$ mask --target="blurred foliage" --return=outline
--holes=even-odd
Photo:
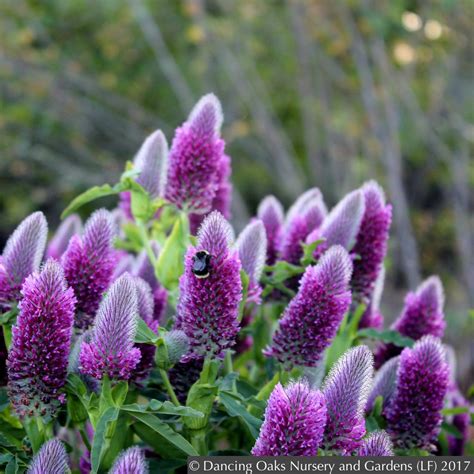
[[[236,192],[234,215],[237,227],[253,212],[260,199],[271,192],[288,204],[306,187],[317,184],[323,191],[329,205],[368,178],[376,178],[386,187],[389,198],[398,206],[392,172],[399,175],[419,251],[421,274],[439,273],[453,290],[456,310],[466,313],[468,271],[462,266],[472,242],[474,165],[471,159],[474,137],[472,49],[473,4],[468,0],[395,1],[245,0],[120,0],[49,0],[45,1],[3,0],[0,4],[0,213],[0,240],[2,244],[19,220],[37,208],[45,211],[52,228],[57,225],[59,213],[74,196],[93,184],[113,182],[149,132],[161,127],[169,139],[198,97],[212,89],[222,100],[226,118],[224,132],[233,164]],[[403,231],[395,233],[389,258],[393,282],[404,283],[399,261],[405,244]],[[387,136],[377,136],[377,124],[387,122]],[[393,165],[387,151],[388,144],[401,160]],[[378,102],[376,112],[370,111],[370,94]],[[458,230],[462,224],[470,234]]]

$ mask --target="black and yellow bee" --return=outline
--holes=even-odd
[[[210,266],[211,256],[208,251],[203,250],[199,251],[194,255],[193,260],[192,273],[198,278],[205,278],[209,277],[210,271]]]

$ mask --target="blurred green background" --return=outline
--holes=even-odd
[[[461,373],[468,374],[474,357],[472,326],[474,299],[474,164],[472,158],[474,138],[473,46],[474,2],[467,0],[409,1],[341,0],[99,0],[0,0],[0,247],[20,220],[35,209],[44,210],[52,229],[57,226],[59,213],[74,196],[94,184],[114,182],[148,133],[161,127],[171,142],[173,129],[183,121],[196,99],[212,90],[222,99],[225,115],[224,134],[233,163],[235,191],[233,210],[235,226],[240,229],[265,194],[274,193],[287,205],[307,187],[319,185],[329,206],[370,177],[381,181],[395,210],[388,264],[388,280],[383,302],[388,321],[394,318],[401,308],[404,292],[432,273],[440,273],[447,290],[448,338],[457,348]]]

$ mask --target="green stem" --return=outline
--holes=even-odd
[[[207,449],[206,434],[206,430],[196,430],[190,432],[190,440],[191,444],[198,453],[199,455],[203,456],[207,455],[208,447]]]
[[[231,350],[228,350],[225,355],[224,364],[224,369],[226,374],[230,374],[234,372],[233,367],[232,354]],[[232,391],[236,394],[237,390],[235,379],[232,383]]]
[[[79,431],[83,442],[89,452],[91,451],[91,445],[87,435],[84,430],[84,428],[80,428]]]
[[[167,372],[163,369],[159,369],[159,371],[166,389],[169,396],[171,400],[174,404],[175,406],[179,406],[181,405],[178,399],[170,382]]]

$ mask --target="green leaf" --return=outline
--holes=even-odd
[[[161,402],[160,400],[151,399],[148,404],[138,404],[136,403],[122,406],[122,410],[133,413],[152,413],[164,415],[175,415],[185,417],[203,418],[203,413],[190,407],[182,406],[176,406],[172,403],[168,401]]]
[[[391,343],[399,347],[412,347],[416,341],[408,337],[402,336],[398,331],[389,329],[381,331],[376,330],[372,328],[368,328],[357,331],[358,337],[364,337],[372,339],[381,341],[385,343]]]
[[[225,408],[230,417],[239,417],[245,424],[248,428],[253,438],[256,439],[258,436],[262,422],[261,420],[250,414],[234,395],[234,394],[226,392],[219,392],[219,398],[221,402]]]
[[[149,220],[153,217],[154,211],[151,200],[149,195],[144,188],[134,181],[130,181],[131,195],[131,210],[132,214],[137,221],[147,222]]]
[[[135,337],[135,342],[138,343],[150,344],[154,345],[159,340],[159,336],[153,331],[149,327],[142,318],[138,318],[137,331]]]
[[[238,320],[240,321],[242,320],[246,302],[248,294],[249,284],[249,278],[247,274],[244,270],[241,270],[240,274],[242,287],[242,297],[241,301],[239,305],[239,311]]]
[[[155,433],[157,437],[165,440],[187,456],[198,456],[197,452],[189,442],[182,436],[173,430],[168,424],[161,420],[156,416],[150,413],[144,413],[130,412],[130,415],[138,421],[146,425]]]
[[[95,474],[99,471],[104,456],[109,446],[111,438],[113,434],[113,427],[118,418],[119,413],[119,409],[115,407],[108,407],[100,417],[97,424],[94,435],[91,456],[92,473]]]
[[[366,429],[368,433],[370,433],[379,430],[380,428],[378,424],[377,419],[373,416],[368,416],[366,419]]]
[[[441,412],[443,416],[448,416],[461,414],[465,413],[469,413],[470,411],[469,407],[465,406],[460,406],[458,407],[442,409]]]
[[[459,430],[457,427],[446,422],[442,422],[441,429],[450,435],[456,438],[457,439],[463,439],[463,435]]]
[[[185,213],[181,213],[175,222],[171,233],[166,240],[158,258],[157,271],[159,281],[168,289],[172,289],[177,288],[179,278],[182,274],[184,269],[184,256],[189,244],[189,224],[188,219]]]
[[[327,351],[326,367],[328,371],[334,364],[352,345],[357,335],[357,330],[359,322],[365,310],[365,306],[360,304],[353,314],[350,313],[346,314],[340,326],[337,334]]]
[[[302,245],[303,249],[303,256],[300,260],[301,265],[304,267],[316,263],[316,261],[313,255],[315,251],[320,244],[324,242],[325,239],[320,239],[308,244],[303,243]]]
[[[107,184],[92,187],[75,198],[73,200],[66,208],[61,215],[61,220],[73,213],[81,207],[86,204],[97,199],[108,196],[112,195],[116,195],[121,192],[126,190],[126,185],[123,183],[119,183],[113,186]]]
[[[6,324],[10,324],[10,325],[14,324],[19,311],[17,306],[15,306],[7,312],[0,314],[0,324],[4,325]]]
[[[271,266],[265,266],[265,273],[271,273],[271,275],[263,275],[262,280],[265,284],[275,285],[283,282],[291,278],[300,275],[306,270],[302,267],[291,264],[285,261],[278,261],[275,265]]]

